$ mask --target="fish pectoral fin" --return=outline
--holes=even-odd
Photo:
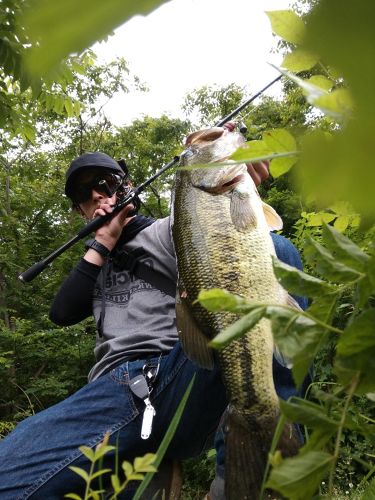
[[[283,222],[281,218],[273,208],[269,205],[264,202],[262,202],[263,209],[267,224],[268,224],[269,228],[271,231],[276,230],[281,230],[283,226]]]
[[[184,351],[190,360],[196,363],[200,366],[207,369],[214,369],[214,359],[213,350],[208,345],[208,339],[202,332],[198,326],[193,316],[185,303],[178,301],[176,303],[176,310],[177,328],[182,345]]]
[[[230,210],[231,218],[233,224],[237,230],[241,231],[245,231],[251,227],[256,226],[257,222],[256,214],[250,201],[250,197],[245,193],[234,190],[231,196]]]

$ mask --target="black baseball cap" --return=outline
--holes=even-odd
[[[125,160],[122,159],[118,161],[115,160],[105,153],[99,152],[86,152],[72,161],[66,173],[65,193],[70,199],[72,196],[74,181],[78,173],[87,168],[98,167],[123,175],[128,176],[128,170],[126,166]]]

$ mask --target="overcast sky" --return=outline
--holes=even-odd
[[[165,112],[172,117],[183,117],[180,107],[187,92],[204,85],[225,85],[233,82],[241,86],[247,86],[251,92],[256,92],[278,75],[267,63],[280,64],[282,57],[271,52],[276,45],[276,40],[272,35],[270,23],[264,11],[286,9],[290,4],[289,0],[172,0],[145,17],[136,16],[119,28],[106,44],[101,43],[94,46],[95,52],[102,58],[110,60],[117,56],[123,56],[129,63],[131,72],[139,76],[150,88],[150,92],[116,97],[105,108],[105,113],[118,125],[129,123],[136,118],[140,118],[145,114],[156,117]]]

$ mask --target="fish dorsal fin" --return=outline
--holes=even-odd
[[[213,127],[209,129],[204,129],[193,133],[188,136],[186,140],[186,145],[190,145],[195,144],[201,142],[211,142],[219,138],[223,134],[225,130],[221,127]]]
[[[283,222],[281,218],[273,208],[269,205],[263,202],[262,201],[263,210],[266,220],[270,230],[281,230],[283,226]]]
[[[208,345],[208,339],[201,331],[198,326],[186,303],[185,303],[177,296],[176,305],[176,312],[177,328],[183,349],[189,359],[204,368],[213,369],[214,365],[214,358],[212,349]]]

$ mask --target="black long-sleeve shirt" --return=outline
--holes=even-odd
[[[70,273],[63,283],[55,297],[52,304],[49,315],[50,320],[60,326],[67,326],[75,324],[92,315],[92,304],[94,287],[102,267],[86,261],[82,258],[76,266]]]

